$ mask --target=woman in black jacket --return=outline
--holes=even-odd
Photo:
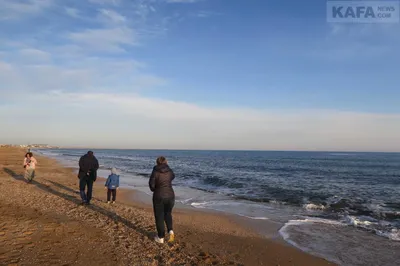
[[[164,243],[165,231],[164,222],[165,222],[169,236],[169,242],[174,241],[174,237],[172,217],[172,210],[174,206],[175,202],[175,196],[174,191],[172,187],[172,181],[175,177],[174,172],[169,167],[167,161],[165,157],[162,156],[157,158],[156,163],[151,174],[149,181],[149,185],[150,189],[153,193],[153,206],[154,212],[157,231],[157,235],[154,240],[159,243]]]

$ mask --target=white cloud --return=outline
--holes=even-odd
[[[171,3],[193,3],[198,2],[203,0],[166,0],[166,2]]]
[[[5,62],[0,61],[0,73],[4,73],[6,71],[12,71],[12,66],[9,64]]]
[[[2,93],[6,93],[9,95],[19,95],[23,93],[31,94],[34,90],[37,93],[42,93],[53,89],[74,90],[86,88],[94,85],[98,77],[92,69],[72,68],[67,69],[46,64],[32,64],[26,65],[10,65],[7,75],[1,77],[2,83],[3,86],[0,86],[0,90],[3,97],[7,97]]]
[[[42,94],[30,95],[28,100],[35,103],[34,112],[36,119],[32,119],[36,129],[30,136],[30,141],[53,141],[53,144],[102,147],[141,148],[246,149],[301,150],[325,150],[396,151],[400,150],[400,145],[397,140],[400,130],[400,115],[356,113],[321,110],[274,112],[275,111],[233,108],[207,108],[188,103],[147,98],[132,94],[92,93],[69,93],[55,92],[47,95]],[[5,136],[13,136],[14,141],[26,142],[26,135],[22,134],[23,130],[14,125],[6,128]],[[0,117],[5,126],[14,122],[2,110]],[[24,114],[24,110],[13,109],[7,113],[12,112],[14,118]],[[26,122],[21,127],[30,126],[30,114],[25,114]],[[53,114],[57,112],[60,123],[55,123]]]
[[[107,5],[111,5],[118,6],[122,4],[120,3],[124,0],[89,0],[87,1],[94,4]]]
[[[118,59],[86,56],[81,58],[72,54],[72,57],[64,56],[64,65],[56,65],[51,62],[59,60],[56,54],[51,57],[48,53],[33,49],[22,49],[17,54],[24,55],[17,61],[10,63],[4,61],[0,61],[0,91],[4,99],[6,97],[5,92],[10,98],[14,94],[19,94],[22,92],[30,92],[35,91],[39,93],[53,90],[72,91],[114,91],[118,90],[125,91],[139,91],[167,84],[165,79],[146,72],[146,64],[130,59]],[[29,59],[26,54],[33,55]]]
[[[107,28],[91,29],[87,29],[83,31],[70,33],[68,36],[69,39],[78,44],[83,46],[89,50],[113,52],[121,52],[125,51],[124,45],[137,45],[138,41],[136,36],[132,29],[125,27],[117,27],[113,28]]]
[[[221,14],[216,12],[210,11],[200,11],[196,13],[196,16],[200,18],[206,18],[212,16],[219,15]]]
[[[53,0],[27,0],[23,1],[13,0],[0,0],[0,20],[17,19],[21,18],[23,16],[35,15],[42,12],[53,5]]]
[[[117,12],[113,10],[107,9],[101,9],[100,12],[101,16],[106,18],[107,20],[107,22],[111,22],[119,24],[122,23],[126,23],[127,21],[126,17],[125,17]]]
[[[315,42],[315,45],[309,53],[309,55],[318,58],[331,61],[348,61],[360,59],[367,60],[365,59],[371,60],[385,56],[393,55],[393,53],[397,53],[397,48],[400,44],[400,33],[397,25],[367,24],[332,24],[329,25],[325,39],[319,42]]]
[[[72,17],[77,18],[81,18],[80,13],[80,11],[78,9],[69,7],[65,7],[65,13]]]
[[[262,149],[335,150],[400,150],[397,139],[400,132],[400,115],[384,115],[315,110],[300,112],[296,110],[283,112],[236,108],[206,108],[195,104],[145,97],[138,94],[144,89],[168,85],[168,80],[148,72],[152,67],[135,59],[135,46],[143,43],[142,34],[165,33],[169,20],[156,14],[158,1],[136,1],[90,0],[83,5],[81,1],[73,7],[63,5],[59,0],[55,6],[51,0],[10,1],[0,0],[0,19],[18,19],[27,16],[45,16],[44,9],[53,8],[68,15],[62,19],[54,19],[45,32],[35,32],[34,36],[12,35],[0,41],[1,46],[0,57],[0,120],[2,124],[1,142],[39,142],[61,145],[75,145],[105,147],[160,148]],[[337,28],[333,34],[333,39],[351,35],[345,30]],[[35,128],[27,139],[25,131],[27,127]],[[197,1],[171,0],[169,2],[192,3]],[[74,18],[79,18],[81,23],[69,23]],[[207,12],[194,13],[200,16],[209,16]],[[87,12],[88,2],[91,10],[100,12]],[[170,20],[179,19],[171,15]]]
[[[24,49],[19,50],[19,53],[22,58],[24,61],[37,62],[49,62],[51,58],[51,55],[48,53],[38,49],[28,48]]]
[[[331,24],[328,31],[327,38],[328,40],[339,39],[353,39],[372,38],[377,37],[381,35],[385,35],[386,37],[391,36],[400,36],[398,29],[398,25],[394,24],[360,24],[354,23],[356,24]]]

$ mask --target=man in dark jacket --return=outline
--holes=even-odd
[[[90,201],[92,198],[93,183],[97,177],[97,171],[99,167],[99,164],[97,159],[94,155],[92,151],[88,151],[88,153],[82,156],[79,161],[79,167],[78,178],[80,179],[79,186],[80,191],[80,195],[82,199],[82,204],[90,204]],[[87,193],[84,192],[87,185]]]
[[[169,167],[165,158],[166,157],[159,157],[156,162],[157,164],[153,169],[152,173],[149,180],[149,185],[150,189],[153,193],[153,206],[156,224],[157,231],[158,235],[154,240],[159,243],[164,243],[165,231],[164,222],[166,224],[170,242],[174,240],[173,224],[172,219],[172,210],[174,206],[175,200],[175,196],[174,191],[172,187],[172,181],[175,177],[174,172]]]

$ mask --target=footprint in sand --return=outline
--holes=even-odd
[[[26,244],[27,249],[28,248],[32,248],[35,247],[35,244],[31,242],[31,243]]]

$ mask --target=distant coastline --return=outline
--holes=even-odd
[[[81,150],[123,150],[162,151],[200,151],[205,152],[209,151],[224,152],[278,152],[276,153],[285,152],[310,153],[329,153],[332,155],[359,154],[363,154],[367,153],[370,154],[377,153],[392,154],[396,154],[400,153],[400,151],[389,151],[379,150],[375,151],[367,150],[363,151],[363,150],[358,151],[350,150],[288,150],[284,149],[280,150],[256,149],[210,149],[188,148],[136,148],[104,147],[82,146],[60,146],[45,144],[0,144],[0,147],[11,147],[24,148],[47,149],[65,149],[72,150],[76,149]]]
[[[47,149],[58,149],[61,147],[55,146],[54,146],[46,144],[31,144],[27,145],[23,144],[17,145],[19,144],[0,144],[0,147],[4,147],[9,148],[13,147],[20,148],[28,148]]]
[[[78,150],[127,150],[150,151],[197,151],[206,152],[210,151],[217,152],[278,152],[276,153],[285,152],[308,153],[329,153],[334,155],[357,154],[363,154],[367,153],[370,154],[377,153],[392,154],[396,154],[400,153],[400,151],[358,151],[336,150],[278,150],[258,149],[260,150],[254,149],[204,149],[192,148],[194,149],[189,148],[185,149],[179,148],[118,148],[106,147],[76,146],[78,147],[70,146],[51,146],[55,149]]]

